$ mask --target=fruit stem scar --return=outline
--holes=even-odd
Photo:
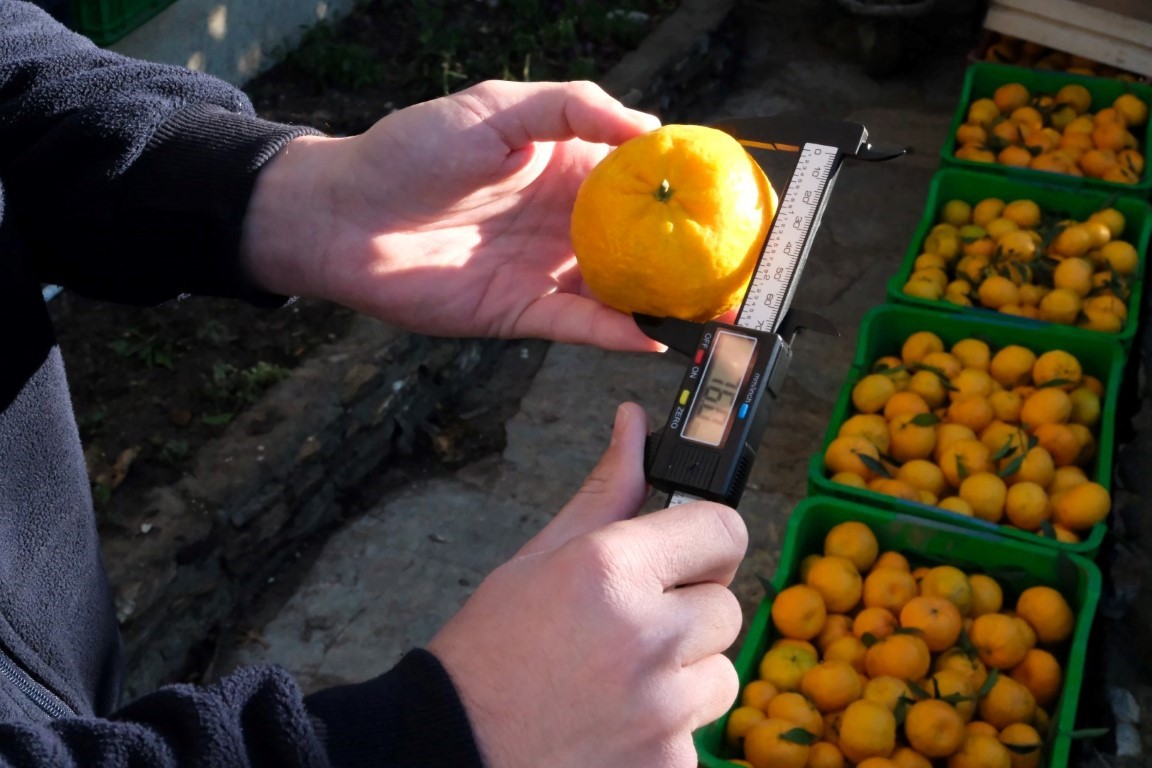
[[[668,179],[663,179],[659,188],[654,194],[657,200],[661,202],[667,202],[673,195]]]

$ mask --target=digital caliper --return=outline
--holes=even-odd
[[[767,424],[768,404],[778,397],[792,354],[791,345],[799,327],[837,333],[825,318],[789,309],[836,175],[845,157],[877,162],[901,156],[906,149],[873,149],[863,124],[792,116],[734,118],[713,124],[750,150],[784,151],[799,155],[734,324],[713,321],[701,323],[635,314],[636,323],[651,337],[691,359],[665,425],[647,438],[645,468],[649,483],[670,495],[668,506],[704,498],[734,506],[738,505]]]

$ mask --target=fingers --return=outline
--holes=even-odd
[[[618,548],[617,558],[620,562],[633,564],[633,568],[642,569],[638,576],[654,581],[656,588],[665,589],[705,582],[713,582],[725,586],[730,584],[746,550],[748,539],[746,526],[736,510],[716,503],[700,501],[683,504],[632,520],[626,528],[618,529],[608,534],[619,538],[608,546]]]
[[[685,690],[692,691],[699,705],[689,715],[691,721],[689,730],[693,731],[704,725],[717,719],[726,713],[739,694],[739,679],[731,660],[720,654],[712,654],[683,669]]]
[[[665,351],[666,347],[643,333],[629,315],[610,308],[594,299],[569,293],[553,293],[536,300],[517,317],[515,326],[507,336],[515,338],[546,338],[564,343],[593,344],[601,348],[620,351],[653,352]]]
[[[597,466],[593,469],[580,490],[550,523],[520,551],[521,555],[550,550],[576,537],[615,522],[633,517],[646,499],[647,487],[643,469],[644,444],[647,433],[647,417],[642,408],[634,403],[624,403],[618,408],[610,444]]]
[[[742,612],[738,599],[728,588],[713,582],[707,582],[680,589],[671,590],[662,597],[660,610],[666,618],[666,624],[679,638],[678,655],[683,666],[690,666],[709,656],[725,652],[735,641],[739,634],[742,624]]]
[[[454,96],[483,115],[486,122],[501,134],[509,148],[516,150],[538,141],[563,141],[577,137],[589,142],[617,145],[637,135],[658,128],[661,122],[654,116],[627,108],[592,82],[546,83],[518,83],[499,81],[489,81],[472,87]]]

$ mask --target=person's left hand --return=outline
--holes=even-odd
[[[658,119],[626,108],[592,83],[538,83],[486,82],[459,93],[394,112],[361,135],[345,139],[305,137],[294,140],[261,172],[244,229],[246,267],[259,285],[271,292],[328,298],[406,329],[437,335],[535,337],[626,350],[655,350],[661,347],[640,332],[631,318],[600,303],[588,293],[573,257],[569,233],[570,216],[577,189],[589,170],[615,145],[659,125]]]

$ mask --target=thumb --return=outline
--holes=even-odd
[[[578,492],[547,526],[521,549],[519,555],[533,554],[555,548],[576,537],[614,522],[632,518],[647,498],[647,484],[644,474],[644,448],[647,431],[647,415],[636,403],[623,403],[618,408],[609,446]]]

